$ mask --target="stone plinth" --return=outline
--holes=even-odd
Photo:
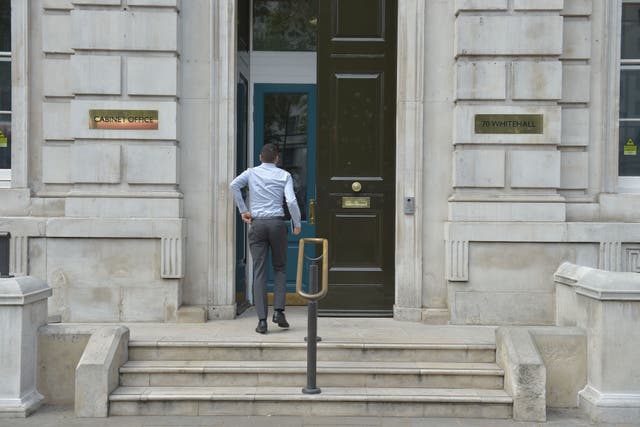
[[[47,323],[47,297],[51,296],[52,291],[43,280],[28,276],[10,278],[0,278],[0,361],[0,379],[0,417],[25,417],[37,409],[43,398],[36,389],[37,355],[37,334],[38,328]]]
[[[559,297],[557,309],[557,320],[562,326],[574,324],[586,330],[588,342],[588,384],[579,394],[579,404],[590,416],[594,422],[624,423],[635,422],[640,418],[640,367],[637,356],[640,344],[640,275],[636,273],[625,273],[605,271],[564,263],[554,275]]]

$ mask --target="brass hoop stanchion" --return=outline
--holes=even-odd
[[[306,299],[314,301],[324,298],[328,291],[328,240],[321,238],[302,238],[299,243],[298,264],[296,283],[296,292],[301,296]],[[318,244],[322,244],[322,271],[323,277],[322,284],[322,288],[319,293],[307,294],[302,289],[302,274],[304,258],[304,246],[306,242]]]
[[[299,243],[298,266],[296,282],[296,291],[299,295],[308,300],[308,320],[307,347],[307,386],[301,390],[305,394],[317,394],[322,391],[316,386],[317,362],[317,301],[325,297],[328,291],[328,240],[321,238],[302,238]],[[302,275],[304,259],[304,246],[306,242],[318,244],[322,244],[322,256],[315,258],[310,258],[312,262],[309,268],[309,293],[305,293],[302,289]],[[318,274],[316,262],[322,258],[322,288],[320,292],[317,291]]]

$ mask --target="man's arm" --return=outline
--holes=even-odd
[[[251,216],[243,199],[241,189],[248,185],[249,175],[249,170],[246,170],[233,180],[230,185],[230,189],[232,192],[234,200],[238,208],[242,218],[244,222],[251,223]]]
[[[296,197],[294,191],[293,186],[292,179],[290,175],[288,175],[286,180],[284,192],[287,205],[291,216],[291,220],[294,228],[293,233],[296,235],[300,233],[301,229],[301,215]]]

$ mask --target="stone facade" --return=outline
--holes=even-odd
[[[11,189],[0,189],[0,232],[11,232],[11,273],[41,277],[54,289],[48,310],[66,322],[176,321],[180,307],[197,306],[206,309],[210,320],[235,316],[233,206],[226,187],[235,173],[236,76],[244,61],[237,59],[234,1],[194,0],[35,0],[25,5],[15,1],[14,39],[28,41],[14,48],[14,139]],[[464,324],[550,325],[555,323],[555,290],[550,276],[565,261],[617,271],[640,271],[639,194],[619,194],[617,184],[616,84],[615,58],[618,40],[617,3],[582,0],[399,0],[398,91],[397,107],[396,318]],[[89,109],[158,110],[158,129],[148,130],[90,129]],[[502,115],[522,114],[543,116],[540,134],[478,134],[473,124],[477,114]],[[402,215],[402,198],[415,197],[416,215]]]

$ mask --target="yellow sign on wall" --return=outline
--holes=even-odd
[[[474,120],[475,134],[544,134],[544,118],[542,114],[476,114]]]
[[[158,129],[158,110],[89,110],[90,119],[89,124],[89,129],[106,129],[129,130],[154,130]]]
[[[623,154],[626,156],[636,156],[637,154],[637,146],[631,138],[629,138],[626,142],[623,148]]]
[[[8,147],[8,138],[0,129],[0,148],[4,148]]]

